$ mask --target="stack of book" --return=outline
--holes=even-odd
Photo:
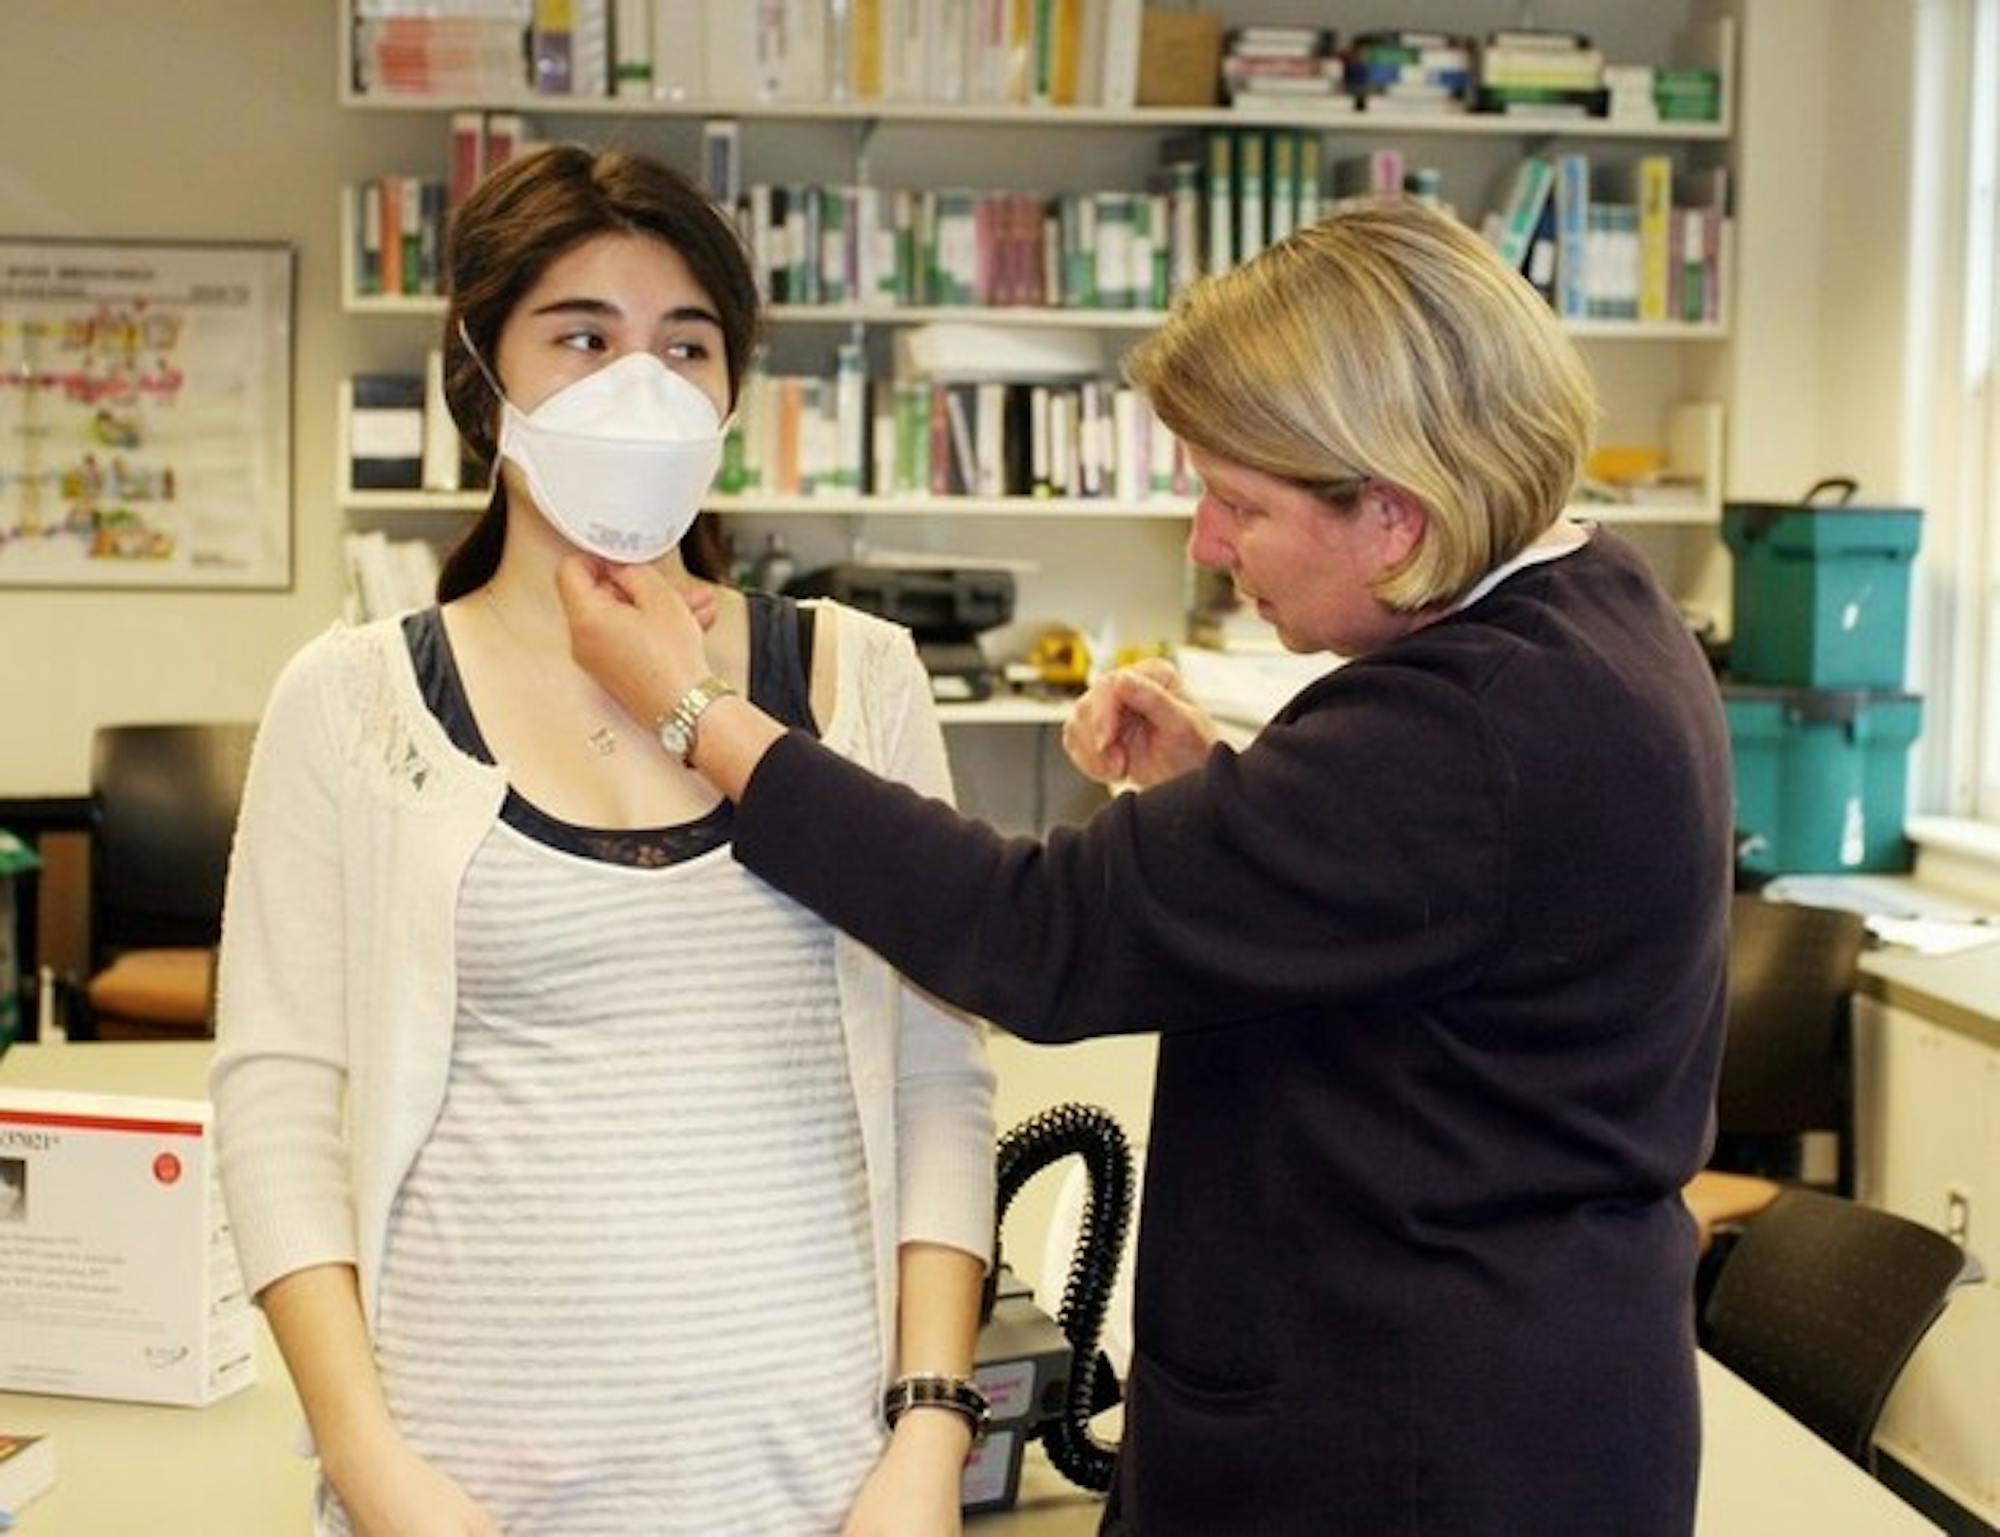
[[[1663,68],[1654,71],[1654,95],[1659,118],[1666,121],[1718,121],[1720,116],[1720,80],[1716,70],[1704,68]]]
[[[737,217],[761,289],[776,303],[1055,307],[1093,309],[1163,309],[1201,273],[1199,161],[1191,160],[1167,165],[1156,191],[1114,190],[1094,193],[982,192],[960,189],[886,189],[877,187],[751,184],[738,204]]]
[[[449,3],[426,3],[422,0],[355,0],[353,51],[354,87],[363,94],[472,97],[517,95],[524,87],[523,38],[535,12],[534,0],[453,0]]]
[[[1519,163],[1501,200],[1487,215],[1481,230],[1508,264],[1522,271],[1565,319],[1712,324],[1721,320],[1727,195],[1726,173],[1720,169],[1686,173],[1678,190],[1670,157],[1648,155],[1631,162],[1595,166],[1582,154],[1528,158]]]
[[[1288,108],[1302,104],[1315,111],[1355,111],[1354,99],[1344,90],[1342,60],[1334,53],[1335,35],[1331,30],[1311,27],[1251,26],[1232,32],[1222,67],[1224,86],[1232,105],[1253,110],[1280,104]]]
[[[483,176],[501,164],[536,147],[524,120],[515,113],[454,113],[450,122],[449,177],[443,181],[399,174],[381,177],[345,188],[355,297],[440,296],[445,288],[442,264],[446,219]]]
[[[1206,207],[1203,236],[1206,271],[1213,276],[1253,259],[1265,249],[1319,219],[1323,211],[1321,145],[1317,133],[1296,130],[1256,131],[1212,130],[1204,136]]]
[[[350,202],[349,228],[354,242],[354,290],[357,296],[437,296],[443,292],[442,249],[448,190],[444,182],[409,176],[385,176],[346,189]]]
[[[354,85],[363,94],[493,97],[646,98],[668,102],[910,102],[1131,107],[1137,99],[1143,0],[793,0],[355,0]]]
[[[528,124],[518,113],[467,111],[453,114],[450,121],[450,172],[447,195],[448,206],[455,209],[482,177],[506,162],[541,147]]]
[[[1516,30],[1492,32],[1480,52],[1478,104],[1480,111],[1541,118],[1573,118],[1604,115],[1606,102],[1603,78],[1604,58],[1584,34],[1558,31]]]
[[[899,370],[871,380],[862,347],[842,346],[833,377],[767,373],[760,362],[746,378],[717,489],[730,494],[815,498],[868,493],[885,497],[1060,497],[1137,503],[1192,494],[1192,474],[1178,442],[1156,421],[1139,392],[1109,377],[951,378]]]
[[[1370,113],[1416,114],[1464,111],[1472,80],[1472,50],[1468,39],[1444,32],[1399,29],[1361,33],[1346,54],[1345,78],[1349,88]]]
[[[1606,95],[1606,117],[1613,122],[1642,126],[1655,124],[1660,120],[1655,98],[1655,68],[1643,65],[1607,65],[1602,69],[1602,80]]]

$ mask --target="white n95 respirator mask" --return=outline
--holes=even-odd
[[[635,564],[653,561],[677,545],[693,523],[721,464],[726,424],[705,392],[649,353],[631,353],[555,391],[527,413],[510,402],[466,336],[466,344],[503,404],[499,454],[518,466],[532,498],[550,524],[575,547],[615,563]]]

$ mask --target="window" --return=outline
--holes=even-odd
[[[1915,601],[1916,649],[1914,675],[1927,700],[1912,808],[1921,813],[2000,825],[2000,0],[1947,0],[1915,9],[1919,31],[1913,94],[1910,287],[1907,318],[1913,356],[1906,408],[1910,424],[1909,487],[1926,514]]]

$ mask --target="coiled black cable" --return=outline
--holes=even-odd
[[[1057,1321],[1074,1354],[1063,1411],[1044,1424],[1040,1436],[1053,1467],[1078,1486],[1100,1493],[1111,1488],[1118,1448],[1098,1440],[1090,1430],[1099,1360],[1098,1345],[1131,1216],[1134,1169],[1128,1139],[1110,1113],[1096,1106],[1068,1103],[1048,1109],[1010,1130],[998,1143],[996,1230],[1017,1194],[1032,1176],[1071,1154],[1083,1159],[1088,1189]]]

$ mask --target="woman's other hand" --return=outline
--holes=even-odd
[[[706,582],[695,582],[677,589],[701,628],[705,632],[713,628],[718,615],[718,602],[714,585]]]
[[[1077,769],[1087,777],[1105,784],[1128,782],[1144,789],[1186,773],[1201,764],[1220,734],[1206,713],[1189,697],[1177,669],[1163,659],[1149,658],[1102,675],[1077,702],[1063,730],[1063,746]]]
[[[899,1422],[883,1455],[864,1482],[843,1527],[841,1537],[958,1537],[962,1530],[960,1499],[962,1471],[972,1443],[970,1427],[955,1411],[924,1409],[907,1412]]]
[[[572,656],[635,720],[648,724],[660,718],[684,693],[711,673],[702,636],[705,624],[714,622],[714,592],[698,593],[693,604],[654,567],[617,565],[581,555],[568,555],[557,569],[557,587],[569,624]],[[697,611],[704,606],[708,611],[705,623]]]
[[[453,1479],[421,1457],[399,1438],[391,1435],[352,1459],[327,1459],[326,1474],[342,1504],[356,1537],[502,1537],[501,1528]]]

